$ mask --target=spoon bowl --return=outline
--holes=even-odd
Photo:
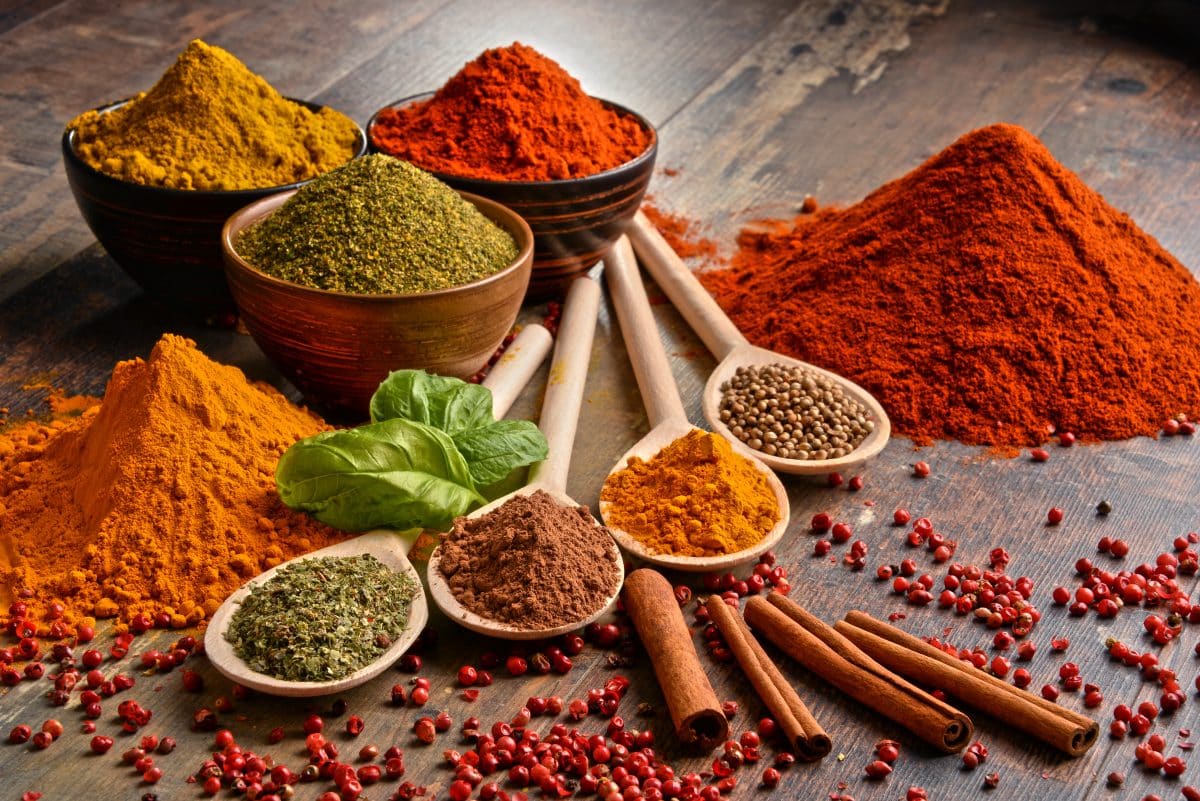
[[[412,645],[428,621],[428,606],[418,573],[407,559],[406,553],[410,543],[395,531],[376,530],[294,559],[273,568],[252,579],[222,603],[209,622],[204,641],[206,654],[216,670],[232,681],[257,691],[276,696],[293,697],[312,697],[339,693],[364,683],[385,671]],[[253,588],[273,578],[283,567],[311,558],[356,556],[370,554],[391,569],[408,576],[416,587],[404,629],[388,649],[371,663],[342,678],[328,681],[289,681],[253,670],[237,655],[225,636],[234,613]]]
[[[640,541],[627,532],[610,524],[609,531],[622,549],[645,562],[661,568],[685,572],[706,572],[721,571],[755,560],[764,552],[774,547],[783,536],[787,528],[789,504],[785,489],[776,474],[752,458],[750,460],[766,479],[774,495],[781,516],[773,528],[758,542],[749,548],[736,552],[706,557],[684,556],[659,553],[648,548]],[[647,461],[673,442],[697,429],[685,420],[672,417],[654,428],[623,455],[610,472],[609,477],[625,468],[632,456]],[[612,503],[601,500],[599,506],[601,516],[606,520],[611,518]]]
[[[891,426],[885,411],[874,396],[855,383],[816,366],[744,342],[734,346],[715,368],[706,383],[702,399],[703,414],[714,430],[729,440],[738,453],[755,458],[775,471],[795,475],[826,475],[836,471],[853,472],[884,449],[890,437]],[[798,367],[840,385],[846,398],[856,401],[866,410],[868,417],[874,424],[873,430],[849,453],[838,458],[806,460],[778,457],[752,448],[737,437],[720,417],[721,385],[732,379],[739,368],[756,366],[764,367],[772,364]]]
[[[729,439],[738,452],[756,459],[780,473],[812,476],[856,469],[883,450],[890,438],[891,426],[885,411],[876,399],[862,387],[839,375],[796,359],[750,344],[644,214],[639,211],[627,232],[640,261],[719,362],[706,385],[702,400],[703,414],[714,430]],[[838,458],[803,460],[773,456],[753,449],[736,438],[720,418],[721,384],[730,379],[740,366],[766,366],[773,363],[800,367],[828,379],[841,387],[846,397],[856,400],[866,409],[875,429],[848,454]]]
[[[588,617],[552,628],[534,629],[522,628],[476,614],[462,605],[453,594],[440,568],[440,545],[429,558],[427,575],[430,595],[435,603],[448,617],[469,630],[506,640],[534,640],[550,638],[576,630],[596,620],[606,613],[618,597],[624,578],[623,566],[617,544],[610,539],[612,553],[619,575],[609,594],[601,605]],[[531,484],[492,502],[468,515],[471,520],[486,515],[517,495],[528,495],[540,489],[546,492],[566,508],[580,505],[564,493],[545,486]],[[601,528],[600,523],[593,518],[596,527]]]

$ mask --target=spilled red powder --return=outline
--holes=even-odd
[[[697,259],[708,264],[718,263],[719,259],[719,250],[715,241],[700,234],[700,223],[682,215],[664,211],[647,201],[643,203],[641,210],[662,235],[675,252],[683,259]]]

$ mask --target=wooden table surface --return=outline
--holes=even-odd
[[[800,4],[761,0],[653,0],[584,4],[460,0],[169,4],[29,0],[0,6],[0,402],[15,418],[40,407],[42,394],[21,387],[39,379],[71,392],[101,393],[114,361],[145,354],[164,331],[195,337],[208,354],[283,385],[249,337],[198,325],[148,301],[93,240],[68,193],[57,146],[62,125],[79,111],[150,86],[192,36],[227,47],[286,94],[329,103],[361,121],[390,100],[435,87],[481,50],[520,39],[560,61],[592,93],[639,109],[661,133],[660,165],[680,172],[656,175],[650,191],[660,206],[703,219],[725,243],[748,217],[789,213],[809,193],[826,203],[848,203],[915,166],[967,130],[999,120],[1020,123],[1041,137],[1055,155],[1194,270],[1200,269],[1200,74],[1192,54],[1200,16],[1196,3],[971,2],[967,0],[822,0]],[[899,438],[865,471],[866,488],[856,494],[788,479],[793,521],[779,558],[792,572],[795,596],[829,621],[858,606],[876,614],[907,613],[900,626],[970,646],[989,644],[990,632],[942,610],[909,608],[873,578],[874,566],[907,556],[902,530],[889,525],[892,509],[903,504],[960,543],[957,560],[982,564],[997,544],[1012,552],[1011,573],[1033,576],[1044,617],[1035,631],[1034,689],[1056,678],[1059,663],[1073,659],[1106,696],[1097,716],[1106,730],[1114,704],[1158,697],[1135,671],[1110,664],[1101,644],[1114,636],[1146,649],[1140,609],[1125,609],[1116,620],[1072,619],[1049,601],[1052,586],[1072,583],[1072,564],[1107,533],[1131,541],[1130,565],[1151,559],[1197,521],[1200,453],[1192,439],[1141,440],[1053,450],[1048,464],[992,457],[982,450],[944,442],[918,452]],[[1134,741],[1103,738],[1083,759],[1067,760],[980,713],[973,718],[992,755],[973,773],[784,660],[784,669],[835,739],[834,756],[789,770],[774,798],[898,799],[909,785],[924,785],[933,799],[972,798],[990,770],[1001,774],[995,799],[1180,798],[1180,784],[1200,781],[1200,764],[1190,764],[1182,783],[1146,774],[1133,764]],[[460,744],[452,732],[430,747],[416,745],[409,730],[417,715],[444,707],[456,718],[508,719],[529,695],[579,696],[611,674],[602,652],[585,650],[570,675],[499,679],[470,705],[452,687],[456,668],[498,645],[435,619],[442,645],[425,657],[434,697],[425,711],[387,706],[389,685],[408,677],[394,671],[346,696],[351,710],[368,720],[358,741],[333,735],[349,754],[365,743],[404,746],[409,778],[443,797],[450,777],[440,752]],[[105,758],[89,758],[78,705],[56,710],[42,696],[44,683],[23,682],[0,699],[0,736],[13,725],[60,717],[69,732],[47,752],[0,744],[0,796],[12,800],[33,789],[50,798],[136,799],[148,790],[117,758],[127,739]],[[574,497],[594,503],[609,466],[647,427],[615,318],[603,309],[569,489]],[[158,760],[167,775],[154,789],[160,798],[198,798],[198,787],[183,782],[205,757],[210,738],[187,728],[193,710],[230,688],[199,658],[209,688],[200,696],[182,694],[178,674],[142,676],[131,696],[155,711],[148,732],[177,737],[179,748]],[[247,747],[270,751],[296,768],[303,762],[299,725],[311,703],[257,698],[222,717]],[[703,770],[711,762],[676,746],[645,657],[625,671],[634,681],[621,711],[630,725],[653,730],[661,753],[681,770]],[[700,421],[698,394],[714,362],[668,303],[655,308],[689,412]],[[849,522],[870,545],[869,571],[854,574],[834,560],[812,559],[807,520],[819,510]],[[733,730],[749,727],[764,710],[735,669],[705,661],[719,696],[741,703]],[[1156,724],[1173,753],[1189,758],[1187,729],[1200,728],[1200,702],[1193,693],[1184,708]],[[863,779],[875,741],[886,736],[903,743],[895,773],[881,783]],[[1156,650],[1189,688],[1198,668],[1191,627],[1178,643]],[[736,798],[760,797],[760,766],[740,770]],[[535,384],[520,400],[513,414],[535,417],[540,391]],[[907,466],[919,457],[933,466],[929,479],[914,479]],[[269,749],[264,734],[282,724],[292,737]],[[1062,526],[1043,525],[1050,505],[1066,511]],[[1123,789],[1105,788],[1110,770],[1128,774]],[[1067,654],[1051,654],[1049,639],[1070,636]],[[371,799],[389,798],[393,784],[367,788]],[[1106,519],[1092,511],[1102,497],[1115,507]],[[635,714],[641,700],[660,708],[652,718]],[[1064,693],[1062,704],[1082,709],[1079,694]],[[302,785],[297,798],[316,798],[317,786]],[[167,637],[138,641],[134,654]]]

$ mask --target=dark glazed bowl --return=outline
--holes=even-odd
[[[646,150],[636,158],[610,170],[582,178],[547,181],[494,181],[433,172],[436,177],[456,189],[489,198],[510,208],[527,221],[535,239],[533,270],[527,299],[536,300],[562,295],[572,280],[590,269],[617,238],[624,233],[641,203],[651,177],[657,152],[657,132],[646,119],[623,106],[601,99],[602,103],[621,115],[633,117],[650,133],[651,141]],[[379,114],[385,109],[401,107],[430,98],[433,93],[425,93],[400,100],[377,111],[370,119],[367,130],[372,152],[387,153],[373,144],[372,132]]]
[[[246,328],[271,362],[318,408],[328,414],[355,420],[367,419],[370,396],[391,370],[412,368],[465,379],[480,369],[514,324],[530,279],[534,238],[527,224],[514,212],[490,200],[465,193],[459,194],[512,236],[519,250],[516,260],[498,272],[468,284],[424,293],[398,294],[355,294],[311,288],[276,278],[252,268],[234,249],[240,231],[271,214],[294,193],[287,192],[257,201],[234,214],[223,227],[221,242],[229,286]]]
[[[154,299],[200,317],[220,315],[233,311],[233,301],[224,277],[221,238],[221,229],[230,215],[253,201],[300,186],[302,182],[258,189],[225,191],[209,190],[185,190],[136,184],[99,172],[83,162],[75,151],[75,130],[69,128],[62,137],[62,149],[68,182],[81,213],[94,235],[118,264]],[[360,127],[354,157],[361,156],[366,151],[366,138]],[[103,114],[129,101],[119,101],[95,109]],[[292,99],[316,112],[320,105]]]

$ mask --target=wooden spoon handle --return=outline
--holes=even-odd
[[[672,374],[671,369],[628,238],[622,235],[605,256],[605,279],[613,299],[622,333],[652,429],[666,419],[686,420],[686,413]]]
[[[737,346],[747,342],[745,338],[674,251],[645,215],[639,210],[627,232],[641,263],[652,276],[719,362]]]
[[[549,453],[547,459],[534,465],[530,472],[530,483],[536,482],[551,490],[565,493],[570,461],[591,355],[598,313],[600,292],[599,285],[588,277],[575,279],[570,287],[565,301],[549,374],[539,425],[547,440]]]
[[[503,418],[549,353],[554,339],[545,327],[536,323],[525,326],[504,352],[482,383],[486,387],[491,390],[493,401],[493,416],[497,419]]]

